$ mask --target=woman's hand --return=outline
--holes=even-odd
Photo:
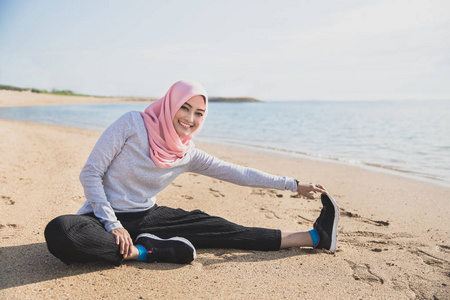
[[[318,192],[326,194],[328,194],[327,190],[321,185],[319,184],[312,184],[314,183],[305,184],[299,183],[297,187],[297,191],[299,195],[305,197],[309,199],[314,199],[314,194]]]
[[[121,246],[120,247],[120,253],[123,255],[124,259],[131,255],[132,253],[133,246],[133,242],[130,235],[126,229],[122,228],[117,228],[110,231],[111,234],[113,234],[116,240],[116,244]]]

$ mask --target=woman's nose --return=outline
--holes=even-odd
[[[191,113],[190,112],[187,116],[187,120],[191,122],[193,122],[194,118],[194,115]]]

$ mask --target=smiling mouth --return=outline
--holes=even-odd
[[[179,124],[184,128],[188,129],[192,127],[194,126],[192,125],[190,125],[185,123],[181,121],[178,121]]]

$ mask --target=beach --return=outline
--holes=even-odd
[[[84,96],[73,96],[57,95],[41,93],[36,93],[25,91],[20,92],[7,90],[0,90],[0,107],[17,107],[24,106],[47,105],[74,104],[85,104],[104,103],[135,102],[142,102],[145,98],[133,97],[106,97]],[[155,98],[148,98],[148,100],[155,100]]]
[[[321,250],[293,249],[271,252],[246,251],[231,249],[199,249],[197,259],[190,265],[154,264],[127,262],[118,267],[98,263],[65,265],[47,251],[43,233],[47,222],[60,215],[76,213],[85,200],[78,176],[101,131],[81,129],[5,120],[0,120],[0,299],[90,299],[94,298],[129,299],[274,299],[371,299],[448,299],[450,292],[450,223],[449,188],[422,181],[348,165],[215,144],[197,143],[196,146],[221,159],[259,169],[276,175],[287,176],[324,185],[339,204],[340,214],[337,251],[333,254]],[[158,195],[157,204],[189,210],[199,209],[244,225],[289,230],[310,230],[321,209],[321,201],[296,198],[293,192],[238,186],[196,174],[187,173],[179,177],[166,189]],[[4,91],[0,91],[0,106],[82,103],[79,97],[56,96]]]

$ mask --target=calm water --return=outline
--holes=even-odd
[[[203,141],[239,144],[339,161],[364,166],[370,166],[440,183],[450,186],[450,101],[400,101],[394,102],[380,101],[354,102],[300,101],[296,102],[228,103],[211,103],[208,117],[203,130],[196,140]],[[124,113],[131,110],[142,111],[148,104],[100,104],[98,105],[74,105],[4,108],[0,108],[0,118],[12,119],[67,126],[96,129],[103,129]]]

